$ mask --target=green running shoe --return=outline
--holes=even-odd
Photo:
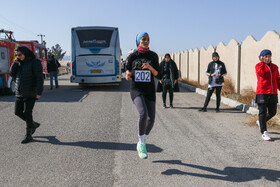
[[[137,146],[138,156],[142,159],[147,159],[148,157],[147,151],[146,148],[146,144],[144,143],[139,143],[138,141]]]

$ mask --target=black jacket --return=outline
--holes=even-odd
[[[43,83],[44,83],[42,67],[41,61],[35,58],[31,60],[27,59],[22,62],[17,63],[13,63],[10,69],[10,73],[11,77],[15,80],[16,92],[16,96],[19,97],[36,97],[36,95],[42,95],[43,89]]]
[[[50,72],[54,72],[58,71],[58,67],[60,67],[61,66],[59,62],[54,58],[53,59],[49,59],[47,63],[47,71]]]
[[[179,86],[178,81],[174,86],[174,80],[178,80],[179,75],[178,73],[178,69],[176,64],[173,60],[169,59],[171,60],[167,63],[170,63],[170,77],[173,89],[175,92],[179,92]],[[166,73],[165,71],[166,67],[166,63],[164,59],[160,64],[161,76],[160,80],[163,80]],[[162,83],[161,85],[159,81],[157,87],[157,92],[161,92],[162,90]]]
[[[225,82],[224,81],[224,79],[223,75],[224,77],[227,73],[227,71],[224,63],[223,62],[218,60],[219,61],[213,61],[209,63],[206,71],[206,74],[209,78],[209,82],[207,83],[211,84],[212,80],[213,77],[211,76],[214,72],[215,74],[215,63],[217,63],[220,68],[221,66],[221,73],[220,71],[221,76],[219,78],[221,83]]]

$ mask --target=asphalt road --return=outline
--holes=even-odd
[[[137,111],[130,98],[129,83],[123,79],[121,86],[97,86],[89,88],[83,88],[69,82],[69,75],[60,76],[60,89],[49,90],[49,82],[45,81],[45,90],[42,97],[36,104],[34,110],[34,120],[40,122],[42,126],[34,133],[34,142],[24,145],[20,143],[24,136],[25,130],[25,123],[14,115],[14,96],[0,96],[0,186],[35,186],[122,186],[239,186],[280,186],[280,131],[269,130],[273,141],[269,142],[262,141],[258,128],[245,125],[247,115],[222,105],[222,113],[215,113],[215,101],[211,101],[207,113],[198,112],[204,101],[205,97],[192,92],[181,92],[175,94],[174,103],[175,109],[162,109],[161,93],[157,94],[156,122],[152,131],[147,140],[147,146],[149,157],[146,161],[139,158],[136,151],[137,135]]]

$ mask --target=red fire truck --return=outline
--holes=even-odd
[[[9,71],[10,67],[14,60],[15,56],[15,49],[19,46],[25,46],[32,50],[36,57],[42,61],[43,71],[45,78],[48,73],[46,68],[47,64],[47,50],[45,46],[41,44],[38,43],[38,41],[16,41],[13,36],[13,32],[12,31],[2,30],[4,29],[0,30],[0,92],[9,93],[11,94],[15,92],[15,86],[14,82],[9,75]]]

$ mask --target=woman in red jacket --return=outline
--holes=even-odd
[[[270,50],[264,49],[266,50],[261,51],[259,58],[261,62],[260,62],[255,66],[257,78],[256,103],[258,104],[259,112],[259,119],[256,123],[259,125],[263,140],[270,141],[271,139],[268,134],[267,129],[266,122],[272,118],[276,114],[277,108],[278,98],[277,91],[280,87],[280,79],[279,75],[278,66],[277,65],[272,63],[271,60],[271,56],[272,54]]]

